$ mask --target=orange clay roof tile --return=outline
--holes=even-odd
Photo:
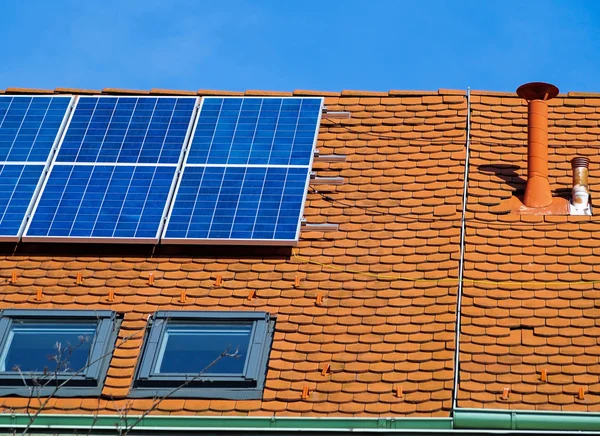
[[[12,88],[6,88],[5,93],[8,94],[51,94],[55,91],[46,89],[30,88],[26,88],[14,87]]]
[[[292,92],[282,91],[275,91],[255,90],[246,90],[244,94],[247,96],[292,96],[293,94]]]
[[[155,95],[164,95],[185,96],[193,96],[197,95],[197,92],[189,91],[178,90],[174,90],[162,89],[154,88],[150,90],[150,94]]]
[[[336,97],[340,95],[342,93],[338,92],[317,91],[311,90],[294,90],[293,93],[294,96],[306,96],[329,97]],[[333,104],[335,100],[331,99],[329,103],[329,104]]]
[[[201,96],[240,96],[244,94],[243,92],[226,91],[214,90],[206,90],[202,89],[197,91],[197,94]]]
[[[342,97],[353,96],[386,96],[390,93],[385,92],[371,91],[349,90],[344,90],[340,93]]]
[[[54,92],[58,94],[69,94],[88,95],[101,94],[102,90],[94,90],[75,88],[55,88]]]
[[[146,95],[150,94],[150,91],[144,90],[133,90],[129,89],[113,88],[103,88],[102,91],[103,94],[108,94],[129,95]]]

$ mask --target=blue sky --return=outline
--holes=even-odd
[[[48,0],[5,1],[0,8],[0,39],[3,43],[0,60],[0,87],[76,87],[96,89],[107,87],[141,89],[160,88],[193,90],[202,89],[244,90],[249,89],[283,90],[304,89],[335,91],[346,89],[385,91],[392,89],[434,90],[440,88],[514,91],[521,83],[538,80],[554,83],[564,92],[577,91],[600,92],[600,1],[566,0],[493,1],[329,0],[216,1],[200,0],[78,0],[74,1]]]

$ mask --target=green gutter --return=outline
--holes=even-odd
[[[135,426],[132,431],[165,431],[169,432],[214,431],[262,431],[277,430],[289,432],[315,431],[332,432],[400,432],[411,431],[440,432],[445,433],[478,430],[484,432],[538,432],[542,431],[555,432],[568,432],[583,431],[600,432],[600,413],[583,413],[543,411],[490,410],[482,409],[454,409],[452,418],[352,418],[274,417],[214,416],[216,417],[148,415]],[[41,414],[36,417],[31,429],[44,430],[105,430],[126,429],[138,420],[139,416],[130,415],[125,418],[118,415]],[[0,417],[0,429],[18,430],[28,426],[31,418],[26,414],[17,414],[3,413]]]
[[[245,429],[252,430],[262,430],[275,429],[292,431],[299,430],[351,431],[360,430],[368,431],[413,430],[452,430],[452,418],[312,418],[276,417],[243,417],[221,416],[217,417],[171,416],[148,415],[135,426],[134,430],[164,430],[175,431],[220,429],[224,431]],[[137,421],[138,416],[130,415],[125,419],[117,415],[108,415],[40,414],[35,419],[32,429],[95,429],[99,430],[121,428],[126,428]],[[26,414],[11,414],[0,414],[0,428],[25,428],[29,423],[31,418]]]
[[[537,411],[496,410],[476,409],[460,409],[453,410],[454,429],[491,430],[549,431],[600,431],[600,414],[585,412]]]

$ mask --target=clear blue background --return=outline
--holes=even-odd
[[[317,0],[226,1],[190,0],[15,1],[4,0],[0,7],[0,87],[76,87],[96,89],[111,87],[140,89],[161,88],[194,90],[203,89],[245,90],[250,89],[284,90],[307,89],[338,91],[342,89],[378,90],[401,89],[433,90],[443,88],[513,91],[524,82],[538,80],[554,83],[563,91],[600,92],[600,1],[566,0],[497,1]]]

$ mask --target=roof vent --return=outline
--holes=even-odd
[[[573,184],[571,196],[570,213],[572,215],[591,215],[591,204],[589,200],[590,195],[588,183],[589,165],[589,159],[585,157],[574,157],[571,161],[573,172]]]

